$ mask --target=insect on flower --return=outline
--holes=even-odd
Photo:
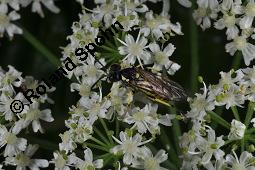
[[[172,102],[185,100],[187,97],[187,95],[182,87],[177,83],[169,79],[165,76],[159,76],[149,71],[150,70],[143,69],[139,67],[133,67],[121,69],[121,66],[117,64],[113,64],[110,68],[110,72],[108,76],[108,81],[113,82],[121,81],[126,85],[134,89],[135,90],[140,91],[147,95],[148,98],[152,100],[168,106],[172,106],[168,103]]]

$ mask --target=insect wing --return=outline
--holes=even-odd
[[[148,71],[138,68],[137,67],[137,71],[139,74],[140,75],[137,82],[136,82],[138,87],[144,90],[148,93],[150,93],[155,96],[154,97],[158,98],[162,98],[164,100],[176,101],[180,101],[186,98],[186,94],[183,88],[177,83],[169,79],[164,77],[160,77]]]

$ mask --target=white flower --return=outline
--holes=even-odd
[[[254,0],[249,0],[249,1],[246,6],[244,11],[245,13],[245,14],[241,19],[239,24],[241,28],[242,29],[246,29],[251,27],[252,25],[253,20],[255,15],[255,4]]]
[[[233,151],[234,156],[233,156],[229,154],[226,157],[226,163],[230,166],[226,167],[233,170],[255,170],[255,167],[251,165],[251,162],[254,162],[255,158],[252,155],[252,154],[246,151],[242,152],[242,155],[241,153],[239,160],[235,152]]]
[[[217,17],[217,12],[219,11],[218,6],[218,1],[216,0],[199,0],[197,1],[198,5],[198,9],[195,10],[193,14],[193,17],[197,24],[198,25],[204,30],[210,27],[211,27],[211,20],[209,19],[216,19]]]
[[[17,135],[17,132],[11,131],[9,132],[5,126],[1,125],[0,128],[0,146],[1,148],[6,145],[4,152],[4,156],[12,156],[17,154],[18,152],[23,151],[26,149],[27,144],[27,140],[23,138],[19,138],[15,135]]]
[[[19,131],[24,128],[28,127],[30,123],[32,123],[32,127],[34,132],[38,132],[38,130],[42,133],[44,132],[43,128],[41,126],[40,119],[46,121],[46,122],[50,122],[54,121],[54,119],[51,114],[51,110],[50,109],[46,109],[41,111],[40,109],[39,111],[39,103],[35,101],[29,106],[29,109],[25,109],[22,111],[21,116],[22,118],[17,122],[17,126],[13,127],[15,128],[15,130]],[[19,126],[22,125],[24,126]]]
[[[100,159],[93,161],[93,155],[91,149],[87,148],[84,152],[84,156],[85,160],[83,160],[77,157],[76,160],[75,166],[80,170],[81,170],[98,169],[103,167],[103,159]]]
[[[224,140],[221,138],[224,136],[217,137],[216,139],[215,132],[213,129],[209,128],[207,131],[207,139],[204,138],[200,136],[197,136],[196,142],[197,144],[197,146],[201,153],[203,153],[202,160],[202,164],[207,164],[210,160],[213,154],[215,156],[216,160],[218,160],[222,158],[224,154],[224,152],[219,148],[224,145]]]
[[[7,157],[5,163],[8,164],[15,166],[17,166],[16,169],[26,169],[26,167],[29,167],[29,169],[33,170],[41,168],[45,168],[49,166],[49,164],[47,160],[43,159],[31,159],[31,158],[34,154],[38,148],[40,146],[36,145],[29,145],[25,151],[23,152],[18,153],[15,157]]]
[[[225,49],[226,47],[226,52],[228,52],[233,56],[237,50],[242,52],[244,59],[244,61],[247,66],[251,64],[250,63],[255,57],[255,46],[248,42],[247,43],[247,38],[244,36],[238,36],[234,38],[233,42],[226,44]]]
[[[109,112],[112,112],[113,115],[115,111],[116,112],[117,112],[119,116],[123,116],[125,113],[125,109],[127,104],[128,106],[133,100],[133,93],[131,89],[129,88],[121,87],[122,83],[120,81],[118,82],[114,82],[111,88],[111,91],[109,95],[110,97],[111,105],[111,109],[110,107]]]
[[[65,123],[68,128],[70,128],[71,137],[72,137],[75,142],[79,143],[83,143],[89,139],[91,138],[91,134],[93,133],[93,128],[92,126],[94,123],[98,118],[97,116],[92,116],[88,118],[87,118],[80,114],[79,115],[73,114],[72,113],[72,117],[68,120]],[[65,138],[62,144],[60,145],[62,149],[66,149],[67,150],[68,148],[72,149],[72,147],[76,147],[75,145],[73,146],[69,146],[72,145],[72,141],[68,141],[69,137],[62,136],[63,138],[66,137]]]
[[[167,169],[160,166],[160,162],[161,163],[167,160],[168,156],[168,154],[166,154],[164,150],[160,149],[154,157],[150,149],[146,147],[143,147],[142,150],[142,160],[138,159],[133,162],[131,166],[138,169],[153,170],[167,170]]]
[[[1,0],[0,3],[0,9],[5,11],[8,10],[8,5],[12,8],[17,11],[20,9],[20,5],[19,0]]]
[[[22,102],[24,101],[24,97],[22,93],[18,93],[14,98],[12,98],[3,94],[0,97],[0,109],[1,115],[4,115],[5,119],[6,120],[10,121],[13,120],[16,115],[15,115],[11,109],[11,105],[13,102],[13,101],[17,100],[18,102],[18,100]]]
[[[138,60],[140,65],[142,65],[142,61],[144,61],[145,64],[150,63],[151,57],[150,53],[147,50],[146,52],[146,48],[149,46],[146,46],[147,42],[147,39],[144,37],[139,38],[141,34],[140,31],[136,40],[137,41],[135,41],[132,35],[128,34],[125,38],[125,42],[121,41],[123,40],[118,39],[124,46],[119,47],[118,49],[120,54],[122,55],[126,55],[123,60],[124,63],[134,65],[134,64],[138,58]]]
[[[70,164],[74,163],[76,161],[76,157],[74,153],[73,153],[70,155],[65,155],[67,154],[60,152],[62,153],[58,152],[54,152],[53,155],[54,155],[54,159],[51,159],[53,160],[49,162],[54,163],[55,167],[55,170],[70,170]]]
[[[146,20],[145,24],[141,29],[141,33],[143,33],[145,37],[146,37],[151,34],[151,35],[156,36],[154,37],[158,40],[161,37],[163,37],[163,30],[166,30],[168,26],[169,28],[169,23],[164,23],[163,20],[158,19],[160,18],[155,18],[152,11],[148,12],[147,12],[145,16]]]
[[[82,83],[85,81],[86,81],[85,84],[92,86],[101,76],[105,74],[104,71],[101,70],[102,67],[106,64],[104,60],[102,59],[99,60],[100,63],[96,62],[94,57],[93,57],[90,55],[87,59],[87,64],[83,64],[82,66],[77,68],[75,71],[75,75],[81,84]],[[82,81],[80,80],[79,79],[80,76],[82,76]]]
[[[36,12],[37,13],[42,17],[44,17],[44,14],[42,8],[41,3],[48,9],[52,12],[55,13],[59,13],[60,11],[60,10],[56,5],[55,7],[54,0],[21,0],[20,2],[23,7],[25,7],[29,5],[31,2],[32,4],[32,12]]]
[[[151,139],[146,141],[142,142],[142,137],[141,135],[137,133],[136,135],[132,137],[128,136],[128,134],[122,131],[121,131],[119,135],[120,136],[120,140],[119,140],[113,136],[112,136],[113,138],[119,145],[116,146],[111,149],[111,152],[115,154],[116,154],[119,152],[124,154],[123,161],[125,164],[130,165],[137,156],[138,158],[141,149],[139,146],[143,145],[151,141]]]
[[[195,93],[196,97],[193,99],[189,98],[188,100],[190,103],[191,110],[188,112],[187,117],[196,119],[197,120],[203,120],[204,116],[206,115],[206,111],[211,111],[215,108],[215,104],[214,103],[211,99],[207,99],[207,88],[204,82],[203,83],[204,87],[203,90],[203,94]]]
[[[163,51],[161,51],[159,45],[154,42],[149,45],[149,47],[153,54],[153,61],[154,63],[152,71],[153,70],[161,71],[163,66],[164,66],[169,74],[172,75],[178,70],[180,69],[180,65],[169,60],[169,58],[173,53],[176,48],[170,43],[165,47]]]
[[[111,102],[110,101],[106,99],[107,100],[102,100],[102,95],[100,90],[100,97],[97,93],[93,92],[89,98],[87,97],[82,97],[79,102],[79,106],[80,105],[86,108],[88,113],[90,114],[90,117],[94,117],[96,116],[102,118],[109,118],[107,114],[107,111],[110,106],[111,106]]]
[[[12,39],[14,34],[22,34],[22,29],[21,29],[12,23],[10,22],[13,21],[20,19],[20,15],[14,11],[13,11],[8,14],[8,13],[7,9],[0,9],[0,37],[3,37],[4,32],[6,31],[9,37]]]
[[[229,136],[228,134],[228,139],[233,140],[238,140],[243,138],[245,132],[246,126],[242,123],[239,121],[233,119],[231,123],[231,126]]]
[[[133,108],[130,114],[128,114],[126,118],[122,121],[129,123],[127,124],[134,124],[132,128],[130,129],[137,128],[138,132],[141,133],[146,133],[148,129],[149,133],[153,133],[153,131],[158,125],[158,121],[155,114],[154,114],[153,110],[157,111],[157,105],[151,106],[151,104],[147,105],[145,105],[145,107],[141,109],[137,107]]]
[[[221,30],[225,28],[227,28],[226,35],[227,33],[227,38],[228,40],[233,39],[237,36],[238,36],[239,30],[237,26],[236,25],[237,19],[236,19],[234,14],[227,14],[227,13],[222,16],[224,17],[218,20],[218,21],[214,23],[215,28]]]
[[[61,138],[62,142],[60,143],[59,144],[59,149],[61,150],[65,150],[66,152],[74,150],[76,147],[76,145],[73,139],[73,134],[71,130],[67,131],[66,130],[63,134],[59,134],[59,135]]]

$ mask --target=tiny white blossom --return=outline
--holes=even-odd
[[[119,145],[113,147],[111,150],[112,153],[116,154],[119,152],[124,154],[123,161],[124,163],[128,165],[132,163],[135,158],[138,157],[141,149],[139,146],[141,146],[151,141],[151,139],[146,141],[143,141],[142,143],[142,137],[141,135],[137,133],[136,135],[132,137],[128,136],[128,134],[122,131],[121,131],[119,135],[120,136],[120,140],[119,140],[113,136],[112,136],[113,138]]]
[[[227,44],[226,43],[225,49],[226,47],[226,52],[228,52],[233,56],[237,50],[242,52],[244,59],[244,61],[247,66],[251,64],[250,63],[255,57],[255,46],[252,44],[248,42],[247,43],[247,38],[244,36],[237,36],[232,40],[234,41]]]
[[[251,163],[255,161],[255,159],[252,154],[246,151],[242,152],[239,159],[238,158],[235,152],[233,150],[233,156],[229,154],[226,157],[226,163],[228,164],[227,168],[235,170],[255,170],[255,166],[252,166]]]
[[[150,149],[146,147],[143,147],[142,152],[142,159],[138,159],[133,162],[131,166],[138,169],[153,170],[167,170],[167,169],[160,166],[160,164],[168,159],[168,154],[163,150],[162,149],[158,151],[156,155],[154,157]]]
[[[11,39],[13,38],[14,34],[22,34],[22,29],[21,29],[17,26],[12,23],[11,22],[11,21],[15,21],[19,19],[20,19],[20,15],[15,11],[13,11],[8,14],[8,13],[7,9],[0,9],[0,37],[3,37],[4,32],[6,31],[8,35]]]
[[[240,23],[241,30],[242,29],[246,29],[250,27],[251,27],[252,23],[254,19],[255,13],[255,4],[254,0],[249,0],[249,1],[245,7],[244,11],[245,13],[245,15],[241,18]]]
[[[243,138],[245,132],[246,126],[242,123],[241,122],[236,120],[232,120],[231,125],[230,132],[228,136],[228,139],[233,140],[238,140]]]
[[[17,133],[12,131],[9,132],[5,126],[1,125],[0,128],[0,146],[1,148],[6,145],[4,152],[4,156],[12,156],[17,154],[18,152],[23,151],[26,149],[27,144],[27,140],[23,138],[19,138],[15,135],[17,135]]]
[[[48,9],[52,12],[55,13],[59,13],[60,11],[60,10],[56,5],[55,7],[54,0],[21,0],[20,2],[23,7],[25,7],[29,5],[31,2],[32,4],[32,12],[38,13],[41,17],[44,17],[44,14],[42,8],[41,3]]]
[[[29,145],[25,151],[19,153],[13,157],[7,157],[5,163],[11,165],[16,166],[16,169],[20,169],[25,170],[27,166],[29,169],[33,170],[41,168],[45,168],[49,166],[49,162],[47,160],[43,159],[31,159],[31,158],[39,147],[38,145]]]
[[[99,169],[103,167],[103,159],[98,159],[94,161],[93,160],[93,154],[91,150],[92,149],[87,148],[84,152],[84,159],[86,160],[83,160],[77,157],[76,160],[75,166],[80,170]]]
[[[125,42],[121,40],[119,40],[124,46],[119,47],[118,49],[120,54],[122,55],[126,55],[123,60],[124,63],[134,65],[134,64],[138,58],[138,60],[140,65],[142,65],[142,61],[144,61],[145,64],[149,63],[151,59],[151,57],[150,53],[145,49],[149,47],[147,46],[146,45],[148,40],[144,37],[142,36],[141,38],[141,34],[140,31],[136,40],[137,41],[135,41],[132,35],[128,34],[125,38]]]

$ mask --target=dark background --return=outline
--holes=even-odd
[[[42,18],[37,14],[31,12],[31,5],[20,10],[21,19],[16,22],[17,25],[27,30],[32,34],[54,54],[61,59],[61,46],[65,46],[67,43],[66,37],[72,33],[71,27],[73,22],[78,20],[78,14],[81,10],[80,5],[73,0],[59,0],[55,3],[62,11],[58,14],[54,14],[43,8],[46,18]],[[7,65],[12,65],[19,71],[23,73],[23,76],[30,75],[39,80],[47,77],[55,71],[56,67],[52,64],[21,35],[15,35],[12,41],[7,38],[0,39],[0,66],[7,71]],[[202,76],[207,84],[213,84],[218,82],[220,71],[230,71],[234,58],[225,52],[225,48],[226,40],[225,31],[218,31],[214,29],[210,29],[203,31],[197,26],[198,34],[199,73]],[[55,104],[47,106],[52,110],[52,114],[55,119],[52,123],[42,124],[46,131],[46,134],[35,134],[31,133],[26,135],[29,141],[33,143],[43,143],[41,152],[43,158],[47,155],[48,159],[53,158],[52,151],[57,149],[60,137],[57,135],[65,130],[64,121],[68,116],[68,107],[75,105],[79,97],[76,93],[70,93],[70,80],[64,79],[57,83],[55,92],[49,95],[55,102]],[[176,50],[173,54],[171,59],[183,67],[172,78],[184,86],[190,96],[193,96],[191,89],[191,79],[190,75],[191,65],[191,43],[195,43],[190,40],[191,21],[192,23],[191,10],[181,6],[174,1],[171,1],[171,10],[170,8],[171,20],[174,24],[177,20],[182,26],[183,36],[178,36],[172,37],[172,43],[176,46]],[[151,8],[160,11],[162,4],[156,6],[150,3]],[[93,6],[92,0],[85,0],[89,7]],[[243,59],[240,65],[243,66]]]

